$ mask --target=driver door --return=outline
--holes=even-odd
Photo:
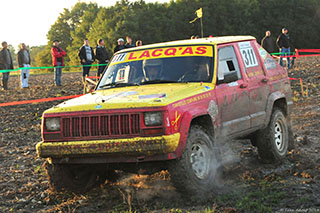
[[[238,59],[235,51],[235,47],[231,44],[226,45],[222,45],[218,46],[217,85],[215,90],[218,103],[219,111],[221,116],[220,125],[222,135],[226,136],[235,134],[241,132],[250,128],[249,105],[249,99],[247,87],[248,85],[246,81],[243,77],[244,76],[239,67]]]

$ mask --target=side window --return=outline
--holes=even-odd
[[[268,54],[266,50],[262,48],[259,44],[256,44],[257,47],[259,51],[259,54],[262,59],[265,66],[267,70],[268,71],[276,69],[278,69],[280,65]]]
[[[241,75],[237,58],[234,49],[232,45],[229,46],[218,48],[218,68],[217,83],[219,84],[224,83],[228,83],[236,81],[242,78]]]

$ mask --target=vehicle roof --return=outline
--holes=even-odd
[[[117,53],[129,51],[133,50],[146,49],[160,47],[169,46],[184,45],[188,45],[207,44],[214,44],[212,45],[222,44],[240,41],[255,40],[256,38],[252,36],[221,36],[217,37],[210,37],[197,39],[193,39],[181,40],[165,42],[152,44],[131,48],[125,49],[118,52]]]

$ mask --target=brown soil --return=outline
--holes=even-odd
[[[40,123],[43,111],[61,102],[57,101],[34,104],[0,107],[1,118],[0,133],[0,212],[42,212],[106,212],[110,211],[163,212],[209,211],[222,212],[290,212],[302,210],[312,212],[320,211],[320,86],[320,56],[297,59],[295,68],[288,71],[290,77],[302,78],[305,88],[308,87],[308,97],[302,97],[299,81],[292,81],[294,108],[292,115],[293,130],[296,143],[296,148],[290,152],[287,161],[276,165],[264,164],[259,160],[256,148],[250,145],[248,141],[234,141],[220,147],[225,150],[224,168],[216,191],[212,193],[206,201],[185,201],[170,183],[170,176],[166,170],[152,175],[137,175],[122,173],[119,181],[115,183],[105,183],[84,194],[76,194],[69,192],[60,193],[49,190],[47,177],[41,166],[45,160],[36,157],[35,144],[41,140]],[[9,80],[9,91],[0,91],[0,103],[14,101],[80,94],[82,90],[80,79],[80,73],[63,73],[63,87],[57,87],[53,85],[53,74],[37,75],[30,75],[30,89],[18,89],[18,77],[12,76]]]

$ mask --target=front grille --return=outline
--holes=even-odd
[[[117,115],[98,115],[75,117],[66,117],[62,118],[62,136],[65,138],[86,137],[99,137],[97,136],[106,137],[115,137],[125,135],[138,135],[140,132],[140,114],[121,114]]]

